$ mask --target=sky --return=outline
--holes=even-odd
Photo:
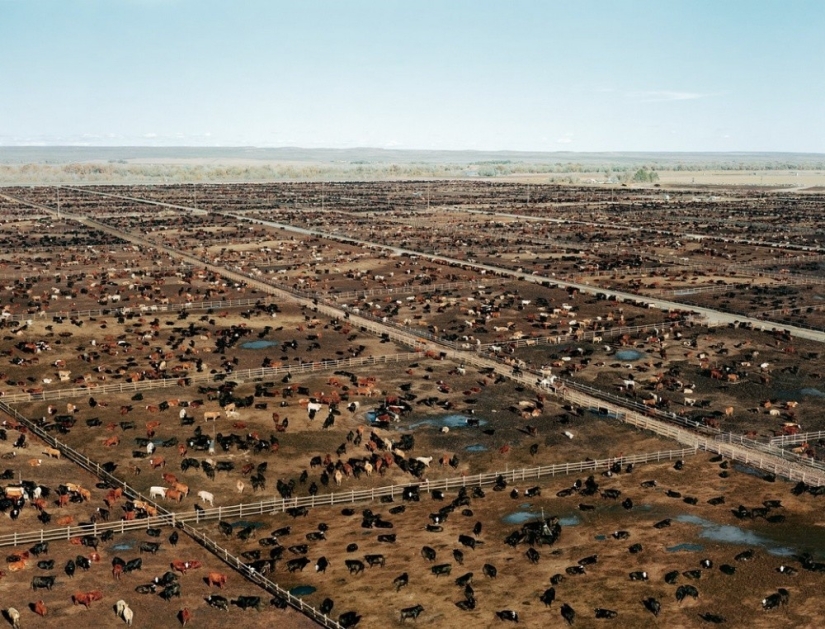
[[[825,152],[825,2],[821,0],[291,0],[0,0],[0,145],[229,146],[558,151],[752,151]]]

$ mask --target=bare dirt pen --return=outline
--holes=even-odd
[[[433,182],[429,209],[415,184],[304,184],[204,187],[192,212],[192,187],[133,188],[127,193],[182,207],[164,207],[61,189],[62,211],[83,214],[150,240],[137,245],[67,220],[32,220],[13,202],[0,203],[0,237],[7,245],[3,278],[2,392],[58,439],[99,462],[142,493],[183,482],[191,491],[180,503],[158,497],[159,504],[179,513],[192,513],[201,490],[214,494],[215,507],[291,495],[329,494],[559,463],[676,449],[681,445],[558,401],[485,369],[439,359],[440,349],[476,351],[512,369],[533,369],[589,384],[633,402],[763,440],[788,423],[810,430],[825,428],[816,408],[823,365],[820,345],[782,333],[781,320],[819,325],[820,310],[794,312],[818,297],[821,194],[746,188],[605,189],[476,182]],[[363,615],[361,627],[400,626],[400,609],[422,604],[421,626],[501,625],[493,612],[513,608],[527,626],[557,626],[563,601],[578,611],[576,626],[592,626],[594,606],[617,610],[616,626],[700,626],[699,612],[721,613],[731,625],[816,626],[818,575],[803,568],[798,555],[808,551],[821,561],[824,544],[817,496],[793,496],[786,482],[769,483],[738,466],[722,469],[703,454],[688,458],[683,472],[663,463],[596,479],[602,489],[620,490],[619,499],[578,494],[557,498],[574,477],[517,482],[456,507],[437,533],[424,528],[458,494],[449,492],[439,501],[422,491],[421,502],[366,503],[311,510],[295,520],[283,514],[234,519],[231,538],[211,520],[202,529],[248,561],[275,548],[258,543],[272,530],[292,526],[278,541],[286,547],[308,543],[306,571],[289,573],[284,565],[303,549],[286,550],[269,577],[287,587],[314,586],[306,601],[335,600],[332,617],[351,609]],[[64,578],[48,600],[46,624],[81,613],[103,623],[117,597],[132,604],[138,621],[168,627],[180,606],[188,605],[201,625],[242,618],[244,625],[297,622],[277,610],[228,616],[205,605],[208,588],[189,573],[180,604],[134,593],[133,573],[88,612],[71,606]],[[14,484],[22,477],[54,490],[60,483],[76,482],[91,490],[90,500],[45,510],[89,522],[108,489],[66,462],[47,459],[35,440],[12,456],[18,432],[9,426],[0,447]],[[680,309],[668,312],[648,307],[644,294],[676,299],[679,288],[713,288],[721,282],[751,286],[684,297],[727,310],[780,310],[773,333],[733,326],[709,329]],[[542,513],[563,517],[561,537],[532,564],[525,555],[528,545],[508,546],[503,539],[522,525],[502,521],[506,516],[539,518]],[[266,595],[184,537],[173,551],[165,540],[158,555],[145,557],[151,576],[160,576],[171,560],[195,558],[230,574],[230,594]],[[75,578],[80,589],[104,589],[115,544],[152,540],[134,532],[101,544],[101,562]],[[361,316],[411,331],[429,351],[392,359],[412,348],[371,334],[352,321]],[[2,578],[3,598],[20,609],[33,600],[28,569]],[[625,302],[554,284],[564,279],[629,290],[640,296]],[[454,605],[466,595],[453,581],[471,571],[477,606],[467,613]],[[343,561],[382,553],[386,565],[350,575]],[[741,521],[730,512],[739,504],[759,509],[765,500],[781,500],[783,506]],[[38,530],[37,511],[27,504],[7,532]],[[790,590],[790,605],[764,613],[759,602],[780,587]],[[324,236],[243,221],[226,212],[327,232]],[[452,563],[450,576],[435,576],[420,553],[424,544],[436,550],[435,564]],[[374,362],[303,372],[308,363],[371,357]],[[307,299],[305,308],[263,291],[259,279]],[[556,573],[565,575],[551,609],[538,600]],[[362,510],[380,513],[393,529],[362,528]],[[55,189],[9,191],[53,205]],[[696,585],[700,599],[675,603],[677,585]],[[66,543],[53,547],[59,571],[78,546]],[[161,246],[202,257],[199,265],[182,265]],[[341,306],[341,316],[321,316],[310,300]],[[639,602],[650,595],[663,603],[657,620]],[[55,319],[66,306],[107,311]],[[599,559],[579,575],[565,571],[594,553]],[[411,583],[396,594],[391,581],[404,571]],[[249,523],[262,526],[249,541],[236,537]],[[210,478],[201,466],[209,459],[225,468]],[[67,387],[84,387],[70,398],[48,399]],[[484,541],[473,550],[457,541],[460,534]],[[204,302],[249,299],[244,305],[206,306]],[[782,561],[799,571],[793,578],[775,571]],[[326,522],[326,541],[305,538]],[[331,562],[325,575],[313,570],[321,555]],[[499,568],[495,581],[482,574],[485,562]],[[630,582],[630,571],[647,571],[649,581]],[[751,562],[733,559],[748,547],[756,550]],[[124,516],[122,500],[110,508],[112,520]],[[676,586],[663,582],[670,570],[680,571]],[[818,458],[821,449],[813,442],[802,453]],[[525,488],[541,486],[542,496],[524,497]],[[229,280],[212,264],[247,278]],[[281,371],[246,375],[246,370],[269,367]],[[718,570],[724,562],[738,568],[732,576]],[[645,489],[639,483],[654,477],[659,486]],[[617,530],[629,531],[626,541],[610,537]],[[378,534],[397,535],[395,542],[380,542]],[[698,580],[680,573],[701,568]],[[201,468],[180,469],[186,458]],[[724,506],[706,502],[723,494]],[[670,528],[652,527],[670,517]],[[619,506],[629,496],[634,509]]]
[[[441,502],[422,492],[420,503],[400,501],[353,506],[354,515],[342,515],[340,508],[311,510],[306,517],[249,518],[261,524],[255,541],[224,540],[237,553],[258,549],[267,557],[267,547],[257,544],[271,530],[289,526],[291,532],[277,539],[286,549],[275,570],[276,579],[286,587],[311,586],[318,589],[305,599],[316,604],[330,596],[337,610],[356,608],[364,614],[363,627],[396,626],[399,609],[419,604],[425,607],[418,624],[430,626],[499,626],[495,610],[518,610],[521,624],[532,627],[561,625],[560,605],[568,602],[577,612],[576,626],[593,626],[592,608],[603,607],[619,611],[617,626],[705,627],[698,614],[708,612],[724,615],[730,623],[746,622],[755,626],[814,626],[820,576],[802,570],[792,578],[775,571],[782,563],[798,565],[788,554],[822,551],[823,532],[818,527],[817,498],[791,496],[788,483],[771,484],[734,469],[726,479],[719,478],[720,467],[702,455],[687,460],[683,471],[674,471],[672,463],[644,465],[609,478],[596,475],[600,491],[617,488],[622,494],[616,501],[596,496],[557,498],[555,493],[572,485],[574,476],[540,481],[541,497],[524,498],[523,492],[531,483],[510,483],[501,493],[485,488],[486,498],[475,497],[449,514],[441,532],[425,531],[431,515],[458,496],[450,491]],[[557,544],[536,547],[541,556],[535,565],[526,557],[527,543],[512,547],[504,543],[505,537],[522,526],[504,521],[508,516],[536,522],[542,515],[560,517],[563,524]],[[737,520],[730,512],[738,503],[760,507],[762,500],[781,500],[783,508],[770,512],[789,515],[784,525]],[[762,612],[760,601],[781,586],[791,591],[792,607],[771,613]],[[453,582],[469,572],[478,607],[472,611],[460,611],[455,604],[465,598],[464,589]],[[366,567],[363,573],[351,574],[343,562],[382,554],[385,566]],[[362,510],[369,509],[394,525],[392,529],[362,528]],[[538,600],[556,573],[565,578],[556,588],[556,601],[549,610]],[[700,598],[677,603],[674,594],[680,584],[695,584]],[[599,560],[582,575],[568,575],[565,570],[594,553]],[[323,522],[328,526],[325,541],[309,543],[306,555],[299,548]],[[658,620],[645,610],[639,601],[652,595],[663,604]],[[287,572],[286,561],[303,556],[311,559],[303,572]],[[699,500],[696,507],[666,495],[668,489]],[[396,593],[392,580],[407,572],[410,584]],[[312,567],[322,555],[330,562],[325,574],[316,573]],[[649,581],[636,583],[627,576],[634,571],[646,571]],[[450,563],[451,574],[434,576],[431,567]],[[733,557],[748,549],[755,551],[753,561],[737,561]],[[479,541],[474,550],[457,541],[460,534]],[[673,570],[680,571],[676,585],[665,584],[664,575]],[[421,555],[424,545],[436,550],[436,558],[430,562]],[[483,575],[484,563],[498,568],[495,580]],[[735,565],[736,573],[730,577],[718,569],[723,564]],[[726,504],[712,507],[707,501],[722,494]],[[629,532],[629,538],[617,541],[612,534],[619,529]],[[395,543],[380,542],[377,535],[396,534]],[[702,572],[697,580],[680,573],[698,568]],[[653,524],[670,517],[671,527],[656,529]],[[617,504],[628,497],[635,503],[630,511]],[[656,479],[656,488],[641,489],[640,482]],[[699,560],[711,558],[714,567],[703,570]],[[639,542],[643,549],[632,555],[627,548]],[[580,511],[580,503],[593,505],[594,511]],[[463,565],[453,555],[454,549],[463,552]],[[216,534],[215,525],[204,525],[205,532]],[[480,535],[472,534],[477,521],[482,525]],[[513,488],[521,490],[518,498],[509,495]],[[733,589],[742,595],[734,599],[729,596]],[[346,551],[349,544],[357,544],[357,550]]]
[[[90,556],[92,549],[67,542],[49,542],[48,552],[30,560],[26,570],[7,574],[0,582],[0,592],[4,609],[12,605],[21,613],[21,626],[58,627],[77,622],[85,626],[120,626],[123,621],[116,617],[114,609],[118,600],[125,600],[134,612],[134,626],[155,628],[181,626],[177,616],[181,609],[188,608],[192,614],[191,622],[203,627],[217,628],[224,626],[229,617],[247,627],[268,627],[274,624],[292,627],[312,627],[316,625],[294,610],[279,610],[270,606],[267,594],[232,571],[224,564],[185,535],[181,535],[175,547],[167,540],[172,529],[164,528],[159,539],[139,532],[116,535],[110,542],[101,544],[98,549],[99,561],[93,563],[88,571],[77,568],[72,578],[64,571],[67,561]],[[172,560],[201,562],[202,567],[178,575],[182,595],[165,602],[159,595],[164,587],[159,587],[156,593],[141,594],[135,591],[136,586],[149,584],[170,570]],[[261,611],[248,610],[243,612],[234,606],[227,612],[208,606],[204,600],[213,593],[234,601],[239,596],[260,596],[262,600]],[[142,569],[124,574],[116,581],[112,574],[112,561],[116,556],[126,561],[141,558]],[[71,601],[75,592],[102,591],[102,600],[92,603],[88,609]],[[32,578],[53,575],[57,578],[52,590],[41,589],[31,591]],[[207,585],[205,579],[208,572],[218,572],[228,576],[227,584],[221,589]],[[154,554],[139,551],[139,544],[145,541],[160,542],[160,550]],[[49,613],[44,617],[38,617],[28,606],[39,600],[43,601]],[[37,567],[37,561],[55,561],[54,569],[44,570]],[[7,555],[22,552],[24,548],[5,548]]]

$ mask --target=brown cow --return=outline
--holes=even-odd
[[[208,586],[217,586],[221,589],[227,582],[227,576],[223,574],[215,572],[209,572],[206,578],[206,582]]]
[[[184,626],[191,620],[192,614],[188,608],[183,608],[178,614],[178,618],[182,626]]]
[[[162,477],[165,482],[170,484],[173,485],[178,482],[177,478],[174,474],[170,473],[164,473],[163,472]]]
[[[114,564],[112,570],[112,574],[115,580],[120,580],[120,577],[123,572],[123,566],[120,564]]]
[[[154,457],[149,459],[149,463],[153,470],[159,467],[165,467],[165,459],[162,457]]]
[[[188,562],[181,561],[175,560],[170,563],[172,570],[173,570],[185,575],[189,567]]]
[[[42,617],[47,614],[47,609],[44,602],[41,600],[39,600],[32,605],[33,612]]]
[[[166,489],[166,499],[173,500],[179,502],[181,502],[183,498],[183,493],[175,489]]]

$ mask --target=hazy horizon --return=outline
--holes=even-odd
[[[504,3],[490,0],[348,0],[343,2],[258,0],[0,0],[0,79],[7,89],[0,91],[0,146],[150,146],[354,148],[429,150],[629,152],[825,152],[825,69],[815,60],[825,58],[825,3],[813,0],[783,3],[627,0],[566,3],[525,0]]]

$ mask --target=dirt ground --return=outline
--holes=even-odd
[[[290,533],[277,539],[285,548],[306,543],[305,535],[327,523],[326,540],[308,544],[307,557],[313,562],[302,572],[288,573],[285,561],[302,555],[287,551],[276,569],[276,577],[286,588],[309,585],[318,589],[305,599],[313,604],[331,596],[337,609],[354,608],[364,615],[361,627],[396,626],[400,609],[418,604],[426,608],[417,621],[421,626],[458,627],[467,623],[485,627],[501,626],[493,612],[511,608],[519,613],[520,625],[531,627],[562,626],[559,608],[565,602],[577,611],[576,626],[601,626],[606,621],[595,621],[592,611],[596,606],[619,611],[613,627],[705,627],[698,614],[709,612],[727,617],[727,626],[782,627],[816,627],[821,576],[802,569],[794,556],[806,552],[825,557],[825,533],[822,528],[820,498],[792,496],[789,482],[766,483],[744,468],[730,469],[730,476],[722,480],[718,463],[712,463],[705,454],[686,459],[683,471],[674,471],[672,463],[640,465],[630,474],[596,477],[600,489],[619,489],[619,500],[578,496],[559,498],[554,495],[574,482],[573,476],[540,482],[541,497],[524,498],[524,484],[511,485],[501,492],[485,489],[486,497],[470,499],[471,515],[462,515],[462,506],[448,516],[443,532],[425,532],[431,514],[457,497],[453,491],[440,502],[423,493],[421,501],[354,505],[354,516],[343,515],[340,508],[312,510],[306,518],[292,519],[285,515],[249,520],[261,523],[259,542],[270,528],[292,527]],[[525,555],[528,544],[509,547],[503,539],[521,525],[505,523],[506,515],[525,513],[534,521],[543,514],[562,517],[562,534],[554,546],[536,546],[541,558],[533,565]],[[737,520],[730,511],[738,505],[759,506],[763,500],[780,500],[783,506],[771,512],[788,515],[784,524],[769,524],[762,520]],[[454,605],[465,596],[454,580],[470,571],[478,608],[466,613]],[[771,612],[762,611],[760,600],[780,587],[790,590],[791,605]],[[343,561],[382,553],[386,565],[366,568],[362,574],[350,574]],[[361,512],[367,508],[393,523],[392,530],[364,529],[361,525]],[[566,577],[556,588],[556,602],[548,609],[537,599],[550,585],[550,576],[560,573]],[[565,569],[594,554],[599,558],[583,575],[568,576]],[[680,584],[695,584],[700,594],[679,604],[673,595]],[[673,570],[683,571],[701,569],[698,581],[680,574],[675,586],[665,583],[664,575]],[[659,599],[663,609],[656,619],[639,602],[650,596]],[[226,544],[237,552],[262,548],[258,543],[226,539]],[[665,495],[669,489],[699,499],[696,507]],[[468,535],[482,542],[474,550],[458,543],[458,535]],[[434,576],[430,567],[444,563],[453,565],[449,576]],[[410,584],[396,593],[392,581],[406,571]],[[311,568],[321,555],[331,563],[324,574],[317,573]],[[497,567],[496,580],[483,576],[482,567],[487,562]],[[420,554],[422,546],[432,547],[438,555],[432,563]],[[799,570],[793,578],[776,572],[782,563]],[[737,561],[733,557],[748,549],[754,550],[753,561]],[[629,572],[646,571],[648,582],[630,581]],[[396,543],[380,543],[377,534],[396,533]],[[736,566],[736,573],[730,577],[719,570],[722,563]],[[669,528],[656,529],[652,525],[668,517],[674,520]],[[611,534],[619,529],[630,532],[626,540],[615,540]],[[723,495],[726,504],[712,507],[707,500]],[[464,563],[459,566],[451,551],[462,550]],[[625,511],[618,503],[628,497],[634,508]],[[630,555],[628,547],[640,542],[643,551]],[[643,489],[641,482],[656,479],[656,488]],[[579,511],[579,503],[593,504],[595,511]],[[388,509],[404,505],[404,512],[393,516]],[[710,558],[713,568],[703,569],[699,561]],[[217,534],[215,524],[203,526],[208,534]],[[472,530],[479,521],[483,531],[475,537]],[[513,486],[521,490],[518,498],[509,496]],[[354,542],[359,548],[349,553],[345,548]],[[707,528],[689,521],[698,516]]]
[[[215,390],[243,369],[407,352],[406,348],[287,302],[188,314],[161,311],[161,306],[211,299],[259,298],[262,293],[197,269],[183,269],[151,248],[128,245],[101,233],[49,219],[32,220],[15,204],[1,204],[0,303],[9,313],[32,315],[30,324],[2,320],[0,392],[6,396],[85,385],[89,392],[69,400],[21,403],[17,409],[90,458],[115,465],[115,474],[142,492],[171,483],[168,473],[191,488],[181,503],[161,502],[171,510],[192,511],[200,489],[214,493],[216,507],[277,497],[276,483],[295,480],[295,494],[324,493],[680,448],[676,443],[546,399],[506,379],[423,354],[397,363],[249,380],[238,377],[232,396],[253,399],[231,418],[220,408]],[[577,479],[556,477],[538,483],[542,495],[525,498],[523,483],[469,499],[432,532],[424,528],[457,494],[413,502],[377,503],[311,510],[305,519],[280,515],[249,518],[260,530],[246,543],[207,522],[203,530],[235,553],[269,552],[261,542],[271,530],[292,526],[278,541],[288,548],[306,543],[310,565],[302,572],[287,572],[285,561],[300,556],[302,549],[286,550],[271,579],[286,587],[313,586],[307,602],[334,601],[332,617],[351,609],[363,615],[360,627],[401,626],[400,609],[423,605],[416,626],[502,626],[494,612],[511,608],[528,627],[563,626],[559,609],[564,602],[576,609],[576,626],[702,627],[701,613],[721,614],[729,626],[818,627],[819,574],[802,568],[801,553],[825,560],[821,497],[792,495],[788,482],[768,483],[753,471],[698,455],[688,457],[682,472],[665,462],[595,479],[602,489],[621,491],[619,499],[577,495],[557,497]],[[469,348],[478,343],[496,343],[499,358],[551,371],[638,401],[657,396],[660,408],[764,439],[790,421],[808,430],[825,429],[819,407],[825,363],[818,344],[751,329],[687,327],[661,342],[645,334],[591,343],[515,346],[516,339],[662,322],[668,315],[640,304],[618,303],[558,288],[487,275],[465,263],[439,263],[269,227],[240,224],[229,215],[192,213],[66,191],[65,207],[300,292],[338,300],[343,306]],[[823,271],[806,247],[819,236],[817,194],[778,194],[757,188],[601,189],[451,181],[433,186],[433,210],[425,215],[414,187],[395,186],[394,202],[383,184],[341,184],[326,191],[326,209],[318,209],[316,184],[215,187],[204,191],[199,208],[248,212],[262,218],[553,277],[580,277],[645,293],[751,277],[725,270],[728,265],[764,265],[758,288],[697,295],[702,302],[718,308],[787,309],[819,296],[818,288],[783,287],[781,268],[790,276]],[[145,560],[143,572],[112,581],[109,565],[115,553],[129,560],[147,536],[132,533],[101,545],[101,562],[70,581],[61,568],[83,548],[65,542],[50,545],[59,585],[51,592],[29,590],[33,567],[0,578],[0,606],[20,608],[24,626],[49,626],[66,617],[111,623],[116,599],[129,601],[139,626],[170,627],[179,608],[189,606],[199,626],[213,627],[231,617],[205,605],[209,589],[200,579],[208,569],[230,574],[225,596],[266,595],[186,537]],[[66,461],[49,460],[35,439],[24,449],[12,447],[18,432],[9,427],[0,445],[0,470],[9,469],[8,486],[24,478],[52,488],[77,481],[92,492],[90,502],[45,506],[53,516],[88,522],[106,491]],[[408,457],[434,457],[419,479],[393,465],[386,471],[324,484],[313,456],[352,464],[372,456],[367,446],[386,437],[397,444],[403,434],[415,437]],[[561,537],[531,564],[525,543],[510,547],[503,539],[522,525],[503,521],[514,514],[532,519],[562,517]],[[168,604],[133,587],[163,573],[174,559],[199,559],[205,567],[183,577],[183,599]],[[243,626],[305,626],[305,618],[269,608],[241,613]],[[61,321],[37,313],[72,307],[129,307],[132,313]],[[737,504],[758,509],[765,500],[781,500],[780,522],[735,517]],[[97,395],[101,385],[165,379],[174,387]],[[390,400],[410,403],[397,422],[375,428],[372,411]],[[27,506],[15,521],[3,516],[0,534],[41,528],[35,509]],[[238,437],[228,448],[177,450],[198,434]],[[193,191],[173,186],[131,191],[186,206]],[[200,469],[181,470],[183,457],[234,464],[211,481]],[[104,599],[87,611],[70,604],[72,591],[105,589]],[[381,553],[386,565],[350,575],[343,561]],[[477,606],[469,612],[455,606],[466,595],[454,580],[471,571]],[[791,592],[789,605],[763,612],[760,601],[781,586]],[[255,492],[243,467],[265,464],[266,487]],[[360,526],[364,508],[393,523],[391,531]],[[538,600],[556,573],[565,575],[549,608]],[[727,241],[728,237],[787,240],[787,248]],[[167,465],[153,470],[145,446],[150,437]],[[314,420],[308,416],[309,398],[338,402],[336,414],[324,403]],[[700,598],[675,601],[676,586],[697,586]],[[25,605],[41,597],[50,610],[40,621]],[[231,372],[212,383],[191,384],[187,379],[212,372]],[[594,553],[599,559],[577,576],[565,571]],[[813,310],[784,319],[819,324],[821,311]],[[614,621],[594,620],[595,606],[618,611]],[[641,606],[647,596],[662,602],[658,619]],[[55,190],[37,189],[20,193],[50,202]],[[66,414],[76,423],[64,435],[53,422]],[[306,539],[322,522],[328,526],[324,542]],[[450,576],[436,576],[430,569],[437,564],[453,564]],[[396,593],[392,580],[405,571],[410,584]],[[321,555],[331,562],[325,574],[313,570]],[[498,567],[496,580],[482,575],[484,563]],[[473,549],[457,541],[460,534],[482,542]],[[696,499],[696,505],[667,495],[668,489]],[[420,555],[425,544],[438,554],[432,563]],[[799,571],[794,577],[776,571],[783,562]],[[734,559],[745,549],[755,550],[752,562]],[[277,448],[254,450],[261,440],[277,441]],[[633,571],[646,571],[649,581],[630,581]],[[675,586],[663,580],[671,570],[680,571]],[[222,411],[218,421],[205,422],[206,411]],[[448,290],[428,288],[446,282],[463,283]],[[819,444],[809,444],[809,455],[825,455]],[[633,349],[639,357],[619,358],[617,351]],[[379,542],[378,534],[396,534],[396,542]],[[719,570],[722,563],[737,567],[733,576]],[[707,500],[722,495],[726,503],[714,507]],[[681,573],[701,569],[696,580]],[[671,527],[652,527],[670,517]]]
[[[64,571],[67,561],[81,555],[89,557],[91,549],[66,542],[49,542],[49,552],[31,561],[29,567],[23,571],[6,573],[0,581],[0,608],[15,607],[21,614],[21,627],[62,627],[67,622],[77,622],[84,626],[119,626],[123,623],[115,614],[114,607],[118,600],[125,600],[134,612],[134,626],[156,628],[180,626],[177,615],[181,609],[188,608],[192,615],[191,624],[216,629],[225,625],[228,618],[236,619],[246,627],[286,626],[300,628],[318,626],[294,610],[279,610],[269,605],[269,597],[265,591],[243,579],[224,564],[185,535],[181,535],[175,547],[167,541],[172,529],[164,528],[158,539],[139,532],[117,535],[109,542],[102,543],[97,550],[101,560],[85,572],[78,568],[71,579]],[[172,560],[202,562],[202,567],[180,575],[181,597],[166,602],[156,593],[141,594],[134,591],[137,586],[147,584],[171,569],[170,564]],[[213,592],[232,600],[240,596],[261,596],[263,602],[260,613],[253,610],[242,611],[232,605],[228,613],[209,606],[205,599]],[[112,560],[115,556],[127,561],[140,557],[144,561],[140,570],[124,574],[116,581],[112,575]],[[80,605],[73,605],[71,596],[76,592],[87,592],[100,589],[104,597],[87,609]],[[31,590],[32,577],[55,575],[56,581],[53,590]],[[228,576],[227,585],[221,589],[207,586],[205,578],[209,572],[219,572]],[[140,553],[137,546],[143,541],[161,541],[161,549],[157,554]],[[39,600],[44,601],[48,611],[45,617],[38,617],[29,606]],[[40,570],[35,563],[54,559],[55,567],[51,570]],[[7,556],[25,549],[10,547],[5,549]]]

